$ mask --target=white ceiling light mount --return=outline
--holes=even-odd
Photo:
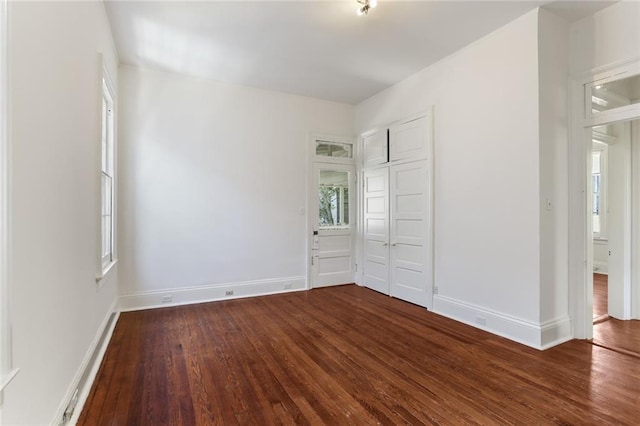
[[[377,0],[357,0],[357,1],[359,5],[357,9],[357,12],[358,16],[367,15],[370,9],[376,8],[377,4]]]

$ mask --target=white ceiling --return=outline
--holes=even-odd
[[[356,0],[320,1],[177,1],[120,1],[106,0],[106,7],[121,62],[130,65],[173,72],[334,101],[356,104],[454,52],[547,1],[414,1],[378,0],[378,7],[365,16],[356,16]],[[570,20],[576,20],[611,3],[567,1],[549,7],[556,13]]]

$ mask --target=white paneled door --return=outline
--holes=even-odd
[[[426,160],[391,166],[390,170],[390,230],[389,234],[390,244],[390,292],[393,296],[431,309],[432,281],[430,230],[431,219],[429,174]]]
[[[369,288],[431,309],[433,296],[433,252],[432,139],[432,110],[427,114],[394,123],[387,128],[373,130],[362,135],[363,165],[362,211],[363,215],[362,234],[362,251],[363,261],[362,284]]]
[[[388,160],[388,133],[386,129],[378,129],[365,133],[362,137],[362,159],[365,167],[368,167],[386,163]]]
[[[389,161],[394,161],[406,159],[418,159],[427,157],[430,143],[429,121],[428,117],[422,117],[413,119],[394,125],[389,128]]]
[[[389,233],[388,166],[383,168],[365,171],[363,175],[363,210],[364,258],[363,281],[364,286],[389,295]]]
[[[356,207],[355,202],[355,166],[349,165],[314,163],[314,193],[315,201],[313,209],[314,219],[312,249],[312,287],[322,287],[350,283],[354,282],[354,263],[353,254]]]
[[[364,215],[363,238],[364,259],[363,284],[369,288],[416,304],[430,309],[432,304],[432,250],[430,177],[426,160],[389,166],[364,171],[363,206]]]

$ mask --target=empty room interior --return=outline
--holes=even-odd
[[[391,0],[256,1],[34,1],[0,0],[0,425],[461,424],[637,424],[640,420],[640,1],[413,1]]]

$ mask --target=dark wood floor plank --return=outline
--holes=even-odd
[[[593,292],[594,319],[593,334],[593,343],[606,348],[640,358],[640,320],[619,320],[608,316],[608,276],[603,274],[593,274],[593,281],[594,285]]]
[[[608,275],[593,273],[593,314],[594,318],[600,317],[600,316],[608,314]]]
[[[321,332],[328,324],[320,318],[323,314],[319,312],[312,313],[318,320],[314,326],[306,326],[300,330],[295,329],[293,314],[296,310],[294,302],[286,306],[282,306],[277,311],[271,310],[272,316],[292,331],[291,338],[309,354],[311,359],[326,373],[334,377],[343,377],[343,381],[349,394],[354,395],[359,405],[367,407],[367,411],[371,412],[378,407],[385,408],[384,404],[378,404],[377,398],[366,398],[378,394],[389,395],[393,390],[388,387],[386,382],[374,375],[362,375],[366,360],[360,359],[361,363],[356,363],[345,352],[345,348],[350,345],[342,338],[336,339],[326,333]],[[390,422],[392,418],[397,417],[397,413],[390,409],[384,411],[378,410],[373,414],[379,422]],[[360,393],[356,390],[370,388],[376,392]],[[412,396],[404,395],[405,400]],[[317,346],[316,342],[324,342]],[[409,420],[416,420],[414,417]]]
[[[238,356],[244,376],[245,383],[251,387],[255,393],[252,397],[256,399],[265,418],[263,424],[276,424],[281,423],[308,424],[308,421],[285,387],[276,376],[271,368],[270,359],[265,354],[255,357],[254,352],[265,350],[254,343],[257,339],[246,339],[256,330],[256,326],[249,326],[240,333],[236,333],[236,338],[243,340],[249,344],[245,353],[251,356],[245,357],[243,353]],[[240,328],[246,319],[243,310],[235,310],[230,314],[235,315]],[[266,333],[257,333],[264,339]],[[292,392],[296,395],[295,388],[291,387]],[[250,323],[257,320],[252,317]]]
[[[352,285],[302,292],[122,314],[104,360],[78,424],[176,424],[193,425],[234,424],[334,424],[607,424],[636,425],[640,416],[640,364],[636,358],[576,340],[541,352],[431,313],[422,308]]]
[[[370,424],[374,420],[340,385],[338,379],[329,375],[319,366],[313,362],[311,355],[300,346],[300,342],[291,338],[292,330],[283,330],[281,322],[275,320],[270,314],[270,320],[258,322],[255,317],[245,329],[247,333],[252,333],[251,329],[256,326],[261,332],[262,338],[252,339],[257,343],[256,350],[267,355],[266,361],[270,363],[281,383],[294,387],[309,403],[320,418],[326,423],[335,423],[340,416],[348,418],[363,420],[362,424]],[[249,318],[250,313],[246,312],[241,316]]]
[[[205,425],[210,424],[239,424],[236,415],[236,407],[228,376],[230,372],[227,367],[225,356],[232,356],[232,354],[223,352],[228,349],[226,342],[225,329],[232,329],[227,325],[228,315],[223,305],[219,310],[211,311],[199,305],[193,308],[196,315],[192,324],[192,333],[189,345],[189,352],[192,377],[191,390],[197,389],[198,401],[194,403],[196,410],[204,407],[199,416],[199,424]]]
[[[490,380],[490,370],[469,361],[463,363],[458,359],[448,357],[457,343],[457,338],[436,346],[449,348],[438,357],[438,350],[434,348],[433,339],[416,334],[410,344],[404,344],[401,340],[406,340],[409,330],[405,330],[401,335],[406,339],[391,339],[392,345],[388,358],[395,359],[395,363],[402,362],[397,355],[411,351],[412,347],[420,353],[430,356],[419,359],[417,364],[412,360],[405,365],[416,365],[429,366],[431,362],[436,362],[430,366],[433,373],[428,380],[432,380],[437,376],[442,379],[439,383],[440,394],[444,388],[456,392],[455,398],[445,398],[445,400],[456,401],[462,398],[466,399],[468,410],[475,405],[476,411],[467,413],[474,419],[479,419],[485,424],[488,419],[482,419],[484,410],[482,405],[477,404],[476,392],[477,388],[485,388],[493,386]],[[495,395],[487,394],[495,404],[496,408],[500,407],[502,401],[509,398],[509,395],[498,390]],[[504,420],[516,421],[512,413],[512,409],[505,406],[499,416]],[[407,374],[401,374],[406,382],[411,382],[413,377],[420,376],[420,371],[415,370]],[[451,387],[450,374],[459,375],[465,379]],[[375,346],[377,351],[384,347],[384,342],[376,342]],[[462,349],[470,352],[471,359],[476,359],[469,347],[465,345]],[[438,406],[438,411],[443,411],[443,406],[441,402]],[[393,371],[394,365],[390,364],[385,367]],[[493,418],[498,417],[498,411],[492,413]],[[455,416],[461,417],[463,413],[458,411]],[[538,413],[532,412],[531,416],[535,417]],[[477,375],[476,371],[481,371],[482,375]],[[448,365],[450,369],[444,368]],[[499,377],[498,381],[503,379]]]
[[[437,403],[439,413],[446,413],[446,409],[443,405],[444,401],[433,392],[415,382],[412,377],[397,368],[405,361],[398,354],[411,345],[404,346],[395,338],[385,341],[376,339],[377,330],[358,330],[345,323],[335,320],[336,316],[332,309],[340,309],[338,299],[334,298],[332,307],[319,308],[312,316],[318,320],[304,332],[316,341],[330,342],[333,336],[341,336],[339,343],[332,345],[328,344],[315,348],[316,361],[333,374],[344,376],[353,394],[358,395],[358,389],[371,387],[375,392],[361,393],[361,403],[371,407],[379,407],[393,406],[387,401],[381,401],[375,398],[405,401],[400,411],[390,410],[390,418],[403,417],[411,424],[433,421],[428,412],[420,409],[425,407],[424,398],[429,397],[433,403]],[[353,347],[351,342],[362,337],[362,332],[369,336],[376,349],[375,354],[364,347]],[[426,367],[426,360],[417,363],[413,359],[411,364]],[[473,417],[477,419],[484,415],[478,409]],[[292,315],[283,315],[285,321]],[[334,365],[327,364],[331,360],[335,360]],[[334,356],[338,353],[342,354],[339,359]],[[296,304],[291,304],[290,308],[295,309]],[[395,387],[398,383],[403,385]]]

